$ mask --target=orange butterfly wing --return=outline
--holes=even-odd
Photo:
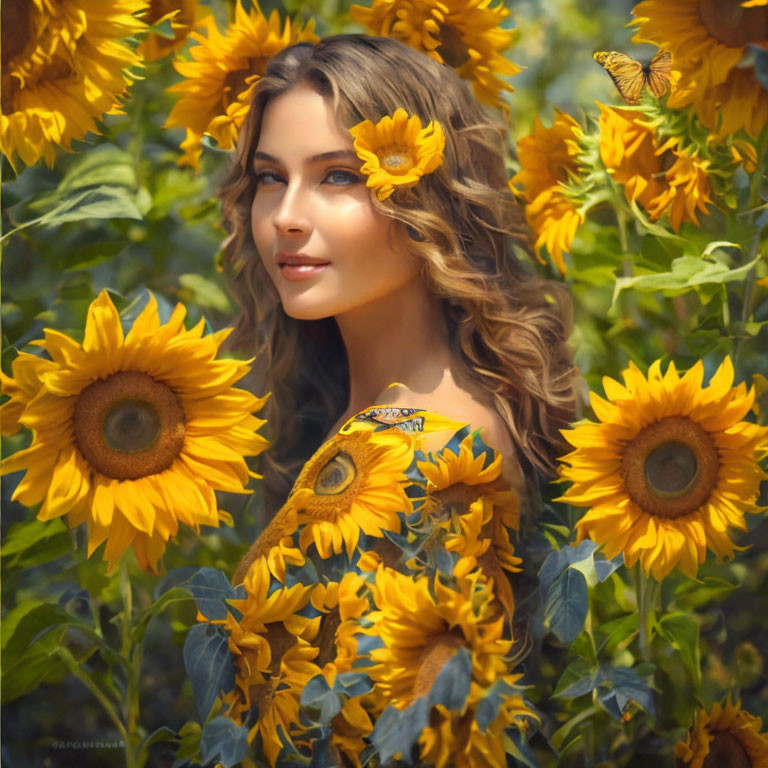
[[[653,58],[648,66],[648,72],[646,76],[647,83],[650,90],[654,97],[659,98],[668,92],[670,88],[670,79],[672,63],[672,57],[670,51],[659,51]]]
[[[623,100],[629,105],[638,104],[646,78],[643,71],[643,65],[639,62],[624,54],[613,51],[611,52],[596,52],[592,57],[602,65],[611,77]]]

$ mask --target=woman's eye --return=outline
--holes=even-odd
[[[359,181],[359,177],[354,173],[350,171],[340,170],[334,170],[327,173],[326,179],[332,176],[337,175],[341,175],[342,177],[346,177],[346,182],[351,183],[356,183]]]
[[[360,181],[359,177],[353,172],[344,170],[332,170],[326,174],[324,181],[334,177],[337,179],[329,182],[336,186],[356,183]],[[268,171],[264,171],[256,174],[254,183],[258,186],[270,178],[279,181],[285,181],[281,176],[273,172]],[[342,179],[339,181],[339,176]]]
[[[276,174],[272,172],[266,171],[262,172],[256,174],[255,179],[255,184],[258,185],[267,177],[281,178]]]

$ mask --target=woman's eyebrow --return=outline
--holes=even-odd
[[[337,150],[318,154],[309,157],[307,163],[314,163],[326,160],[341,158],[360,160],[358,154],[352,150]],[[262,160],[277,164],[281,163],[278,159],[267,153],[260,151],[255,151],[252,156],[252,160]]]

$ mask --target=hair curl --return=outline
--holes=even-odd
[[[499,412],[509,430],[528,480],[553,475],[556,457],[567,449],[558,430],[574,419],[573,364],[567,341],[572,325],[572,302],[564,285],[541,280],[517,258],[517,250],[531,253],[531,238],[521,207],[508,187],[506,123],[480,106],[468,85],[454,70],[395,40],[361,34],[339,34],[322,39],[317,45],[299,42],[271,57],[265,76],[257,81],[250,110],[241,132],[234,163],[219,192],[228,235],[223,247],[232,289],[241,311],[229,344],[256,357],[252,386],[259,392],[272,392],[265,412],[273,445],[261,455],[266,513],[271,514],[284,501],[299,470],[346,407],[349,394],[346,352],[335,319],[297,320],[286,315],[251,237],[250,210],[255,191],[255,175],[250,161],[258,143],[264,111],[270,100],[298,85],[307,85],[330,100],[341,126],[349,128],[366,119],[376,122],[400,107],[420,117],[423,125],[434,119],[442,124],[445,135],[444,163],[409,189],[399,188],[384,202],[371,195],[375,209],[407,226],[414,254],[422,260],[424,280],[442,304],[454,353],[454,375]]]

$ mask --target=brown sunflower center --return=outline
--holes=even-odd
[[[0,6],[0,37],[2,69],[4,75],[7,66],[14,58],[23,52],[29,42],[31,33],[30,16],[31,4],[30,0],[4,0]]]
[[[702,765],[702,768],[745,768],[752,768],[752,761],[739,739],[728,731],[716,732],[709,748],[709,752]]]
[[[340,450],[320,469],[315,482],[314,491],[320,495],[337,495],[343,493],[355,480],[357,473],[353,458],[347,453]]]
[[[135,479],[160,472],[168,468],[183,449],[185,434],[185,419],[183,409],[172,389],[145,373],[136,371],[122,371],[94,382],[82,390],[75,403],[74,416],[75,445],[96,472],[117,480]]]
[[[403,146],[393,145],[382,149],[379,153],[381,167],[387,171],[393,173],[403,173],[409,171],[415,165],[410,149]]]
[[[461,633],[457,630],[432,636],[428,640],[428,646],[422,654],[413,687],[413,701],[427,694],[432,688],[436,679],[445,665],[455,654],[460,647],[465,644],[465,640]]]
[[[151,0],[150,5],[143,18],[148,24],[153,24],[163,17],[172,12],[178,10],[178,13],[173,17],[173,21],[176,25],[180,23],[189,24],[194,20],[194,6],[187,1],[171,0]]]
[[[228,72],[224,80],[224,86],[221,91],[221,105],[224,112],[229,105],[237,101],[238,97],[249,88],[254,76],[258,75],[263,76],[266,72],[266,66],[270,57],[261,57],[259,58],[248,58],[248,67],[244,69],[233,70]]]
[[[711,36],[724,45],[733,48],[743,47],[750,43],[764,42],[768,37],[768,7],[743,8],[740,0],[699,0],[699,15],[703,24]]]
[[[718,480],[719,460],[717,450],[709,434],[697,423],[685,417],[672,416],[646,426],[625,448],[622,463],[622,472],[628,494],[645,512],[665,518],[675,518],[693,512],[705,502],[716,485]]]
[[[466,62],[469,57],[468,50],[457,29],[452,26],[443,26],[440,31],[440,44],[436,50],[446,64],[454,68],[458,68]]]

